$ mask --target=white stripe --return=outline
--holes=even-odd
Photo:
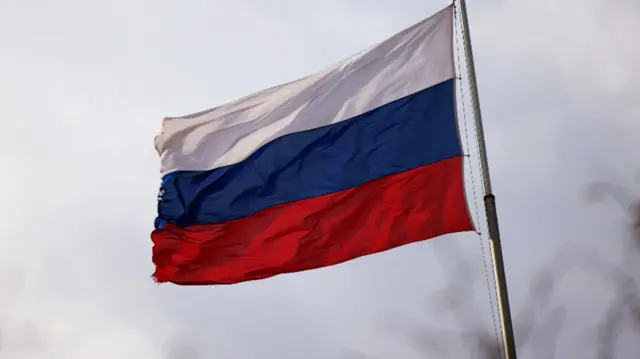
[[[164,119],[162,133],[155,138],[155,145],[161,159],[161,175],[180,170],[208,170],[242,161],[264,144],[284,135],[320,127],[346,120],[447,80],[455,77],[453,55],[453,11],[450,5],[443,10],[394,36],[325,70],[302,79],[265,90],[213,109],[189,116]]]

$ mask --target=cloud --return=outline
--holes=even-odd
[[[338,358],[348,349],[370,355],[418,357],[404,337],[389,335],[384,319],[388,312],[453,332],[463,331],[458,320],[428,301],[433,292],[449,287],[462,261],[469,265],[468,311],[479,313],[474,325],[493,329],[481,247],[473,234],[444,237],[326,269],[224,288],[180,288],[156,285],[151,281],[150,238],[158,181],[157,158],[152,145],[162,117],[194,112],[272,85],[303,76],[387,36],[445,6],[448,2],[408,0],[399,4],[375,0],[331,0],[318,3],[287,1],[131,1],[88,2],[65,0],[53,2],[4,1],[0,6],[0,96],[3,100],[0,136],[0,224],[0,358],[161,358],[181,349],[228,358]],[[501,222],[512,304],[516,313],[526,302],[531,274],[565,242],[572,240],[600,250],[605,257],[619,260],[619,245],[602,240],[625,234],[619,214],[607,206],[587,207],[581,201],[580,189],[592,181],[609,178],[598,166],[605,165],[626,185],[632,182],[640,146],[639,72],[640,46],[635,37],[640,31],[640,8],[635,0],[468,1],[490,161]],[[576,303],[566,314],[568,319],[589,325],[606,309],[606,299],[584,279],[570,278],[559,296]],[[573,356],[571,345],[558,343],[559,351]],[[633,340],[619,343],[633,353]]]

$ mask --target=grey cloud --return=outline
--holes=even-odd
[[[4,1],[0,6],[0,95],[3,107],[0,136],[0,222],[3,228],[0,237],[0,358],[168,358],[172,355],[235,358],[325,358],[345,356],[420,358],[423,342],[440,344],[442,352],[469,354],[492,337],[493,327],[481,248],[474,234],[444,237],[326,269],[224,288],[180,288],[152,283],[149,233],[153,220],[158,179],[153,140],[163,116],[190,113],[314,71],[377,41],[445,6],[448,2],[334,0],[317,3],[279,0],[268,5],[259,1],[125,1],[89,2]],[[514,313],[525,313],[532,296],[529,281],[559,249],[577,242],[616,264],[622,260],[623,244],[628,222],[614,204],[585,205],[580,191],[592,181],[607,180],[632,188],[640,145],[639,71],[640,45],[637,40],[640,12],[637,1],[608,0],[470,1],[469,7],[490,160],[501,223]],[[582,343],[584,330],[599,323],[609,304],[610,287],[597,285],[588,277],[572,274],[555,286],[554,298],[537,327],[562,332],[557,352],[566,357],[586,357],[574,343]],[[631,358],[638,349],[633,336],[620,336],[618,357]],[[451,286],[464,297],[453,312],[446,310]],[[529,347],[553,339],[530,337]],[[487,336],[473,337],[483,327]],[[523,358],[536,356],[525,349]]]

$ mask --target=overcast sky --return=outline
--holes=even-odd
[[[170,358],[172,348],[184,345],[205,354],[201,358],[248,359],[344,358],[347,353],[359,351],[376,358],[419,358],[405,331],[414,324],[443,329],[443,343],[461,358],[468,354],[454,335],[478,326],[494,331],[478,236],[472,233],[446,236],[329,268],[233,286],[188,288],[153,283],[150,239],[159,182],[159,162],[152,143],[164,116],[183,115],[209,108],[270,86],[305,76],[389,36],[448,5],[445,0],[153,0],[0,0],[0,359]],[[616,261],[626,223],[623,212],[611,203],[586,205],[581,192],[588,182],[604,179],[639,188],[634,176],[640,151],[640,3],[636,0],[469,0],[469,10],[491,170],[497,200],[514,315],[525,305],[533,273],[567,243],[581,243]],[[588,358],[589,333],[581,330],[593,326],[606,308],[607,288],[582,275],[563,280],[560,300],[570,304],[567,341],[559,346],[561,356]],[[463,322],[442,310],[443,297],[434,295],[451,284],[471,289],[459,298],[470,313]],[[620,358],[635,358],[640,346],[622,338]],[[468,278],[456,273],[460,264],[469,266]]]

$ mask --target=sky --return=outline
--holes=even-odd
[[[493,332],[492,299],[485,276],[488,244],[472,233],[445,236],[324,269],[225,287],[182,287],[152,282],[151,238],[159,180],[159,162],[152,143],[164,117],[190,114],[314,72],[396,33],[449,4],[440,0],[272,0],[192,0],[186,1],[154,0],[0,0],[0,226],[0,359],[136,358],[314,359],[354,357],[356,352],[364,358],[418,358],[426,356],[415,344],[415,332],[427,328],[451,356],[473,358],[473,350],[458,333],[473,331]],[[583,190],[593,181],[606,180],[624,185],[639,195],[640,99],[640,1],[630,0],[468,0],[469,16],[492,180],[497,200],[512,308],[518,326],[518,314],[527,306],[532,278],[561,252],[566,263],[579,257],[580,248],[592,249],[611,262],[621,261],[628,217],[613,202],[586,203]],[[575,273],[561,280],[555,301],[566,304],[568,322],[557,354],[568,357],[589,358],[592,329],[606,310],[612,288],[588,273]],[[632,336],[620,336],[618,358],[632,358],[640,349]],[[526,347],[520,356],[534,358]]]

